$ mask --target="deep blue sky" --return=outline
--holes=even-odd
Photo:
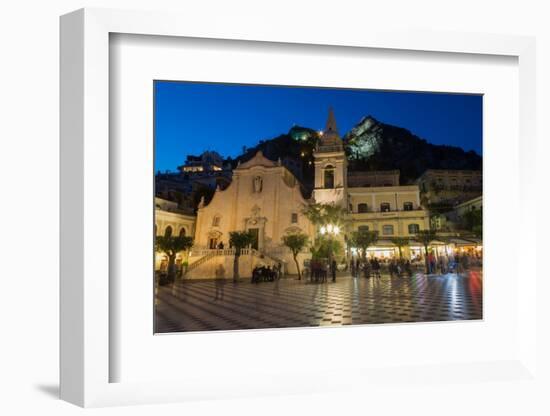
[[[379,121],[405,128],[432,143],[458,146],[481,154],[482,140],[482,96],[469,95],[316,88],[175,82],[155,81],[155,104],[156,170],[174,170],[183,163],[188,154],[199,154],[206,150],[215,150],[225,157],[239,155],[244,145],[250,147],[256,145],[259,140],[272,138],[287,132],[295,124],[319,130],[324,128],[329,106],[333,106],[339,131],[342,136],[364,116],[371,115]]]

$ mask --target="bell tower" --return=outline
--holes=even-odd
[[[342,141],[339,135],[333,110],[334,109],[330,108],[326,124],[324,131],[320,133],[321,136],[313,155],[314,156],[315,176],[313,195],[316,203],[333,203],[347,209],[347,161]]]

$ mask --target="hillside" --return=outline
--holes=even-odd
[[[344,147],[348,158],[350,171],[399,169],[401,173],[400,178],[401,184],[411,183],[427,169],[465,169],[480,170],[482,166],[482,157],[473,151],[465,151],[458,147],[432,144],[403,128],[379,122],[370,115],[362,119],[348,132],[343,137]],[[301,172],[302,180],[306,188],[312,188],[313,174],[313,151],[319,136],[315,130],[306,127],[294,126],[288,132],[270,140],[263,140],[255,147],[246,149],[240,156],[231,162],[236,166],[237,161],[248,161],[259,149],[271,160],[290,158],[301,164]]]

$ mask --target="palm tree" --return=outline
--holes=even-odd
[[[416,234],[416,239],[424,246],[425,252],[425,257],[426,273],[429,274],[430,269],[429,271],[428,252],[429,244],[436,238],[437,234],[435,230],[419,230]]]
[[[160,283],[172,283],[175,279],[175,261],[178,253],[187,250],[193,246],[193,238],[188,236],[156,236],[156,251],[166,254],[168,258],[168,267],[167,282]]]
[[[235,250],[233,268],[233,281],[237,282],[239,278],[239,258],[241,254],[241,250],[252,244],[254,240],[254,236],[248,231],[234,231],[229,233],[230,235],[229,243]]]
[[[352,232],[349,240],[351,245],[361,249],[362,251],[362,257],[364,261],[366,258],[366,254],[368,247],[372,246],[378,239],[378,231],[373,231],[360,229]]]
[[[284,245],[288,247],[291,250],[295,264],[296,264],[298,276],[298,280],[301,280],[301,273],[297,259],[298,254],[307,244],[308,240],[308,236],[302,233],[297,233],[295,234],[290,234],[283,237],[283,241]]]
[[[395,237],[391,239],[391,240],[394,245],[398,247],[399,254],[399,258],[402,259],[402,247],[407,246],[409,242],[409,240],[408,238],[400,237]]]

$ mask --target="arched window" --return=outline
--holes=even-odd
[[[171,237],[173,232],[173,230],[171,226],[170,225],[166,227],[165,230],[164,236],[167,237]]]
[[[358,213],[364,213],[368,211],[368,207],[366,203],[361,203],[359,204],[358,205]]]
[[[213,219],[212,222],[212,226],[219,226],[220,222],[220,218],[217,214]]]
[[[180,237],[182,237],[186,236],[186,231],[185,227],[183,227],[180,229],[179,236]]]
[[[329,165],[325,167],[324,172],[324,188],[330,189],[334,188],[334,167],[330,165]]]
[[[408,226],[408,230],[409,234],[414,234],[418,233],[420,229],[419,224],[409,224]]]
[[[404,211],[412,211],[413,209],[413,203],[411,202],[404,202],[403,207]]]
[[[380,211],[383,212],[389,212],[390,210],[390,204],[386,202],[382,203],[381,203],[380,207]]]
[[[394,233],[394,229],[393,225],[384,225],[382,230],[382,234],[385,235],[393,235]]]
[[[369,226],[367,225],[362,225],[358,227],[358,231],[362,232],[369,231]]]

